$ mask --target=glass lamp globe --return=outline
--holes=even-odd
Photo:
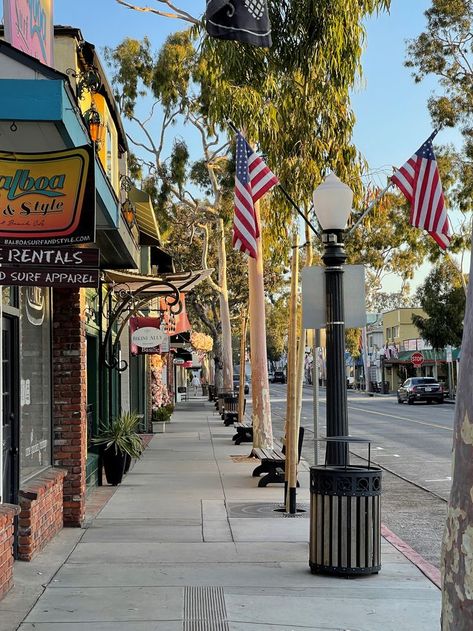
[[[353,192],[348,185],[344,184],[335,174],[331,173],[325,179],[315,190],[313,194],[313,200],[315,212],[320,225],[323,231],[338,230],[345,230],[351,210],[353,198]]]

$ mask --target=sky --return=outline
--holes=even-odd
[[[428,79],[419,84],[415,84],[409,70],[404,67],[406,40],[417,36],[425,26],[424,11],[431,5],[430,0],[392,0],[391,11],[369,19],[366,24],[367,33],[366,48],[362,58],[363,78],[353,91],[352,104],[357,121],[354,133],[354,142],[369,163],[372,180],[375,184],[382,185],[386,182],[386,176],[392,173],[391,165],[401,166],[420,146],[433,130],[427,108],[427,100],[437,87],[434,79]],[[80,28],[85,39],[95,45],[100,57],[104,46],[115,46],[126,36],[141,39],[146,35],[150,38],[153,48],[157,49],[169,34],[186,25],[181,21],[163,18],[152,14],[133,11],[121,6],[114,0],[54,0],[54,23]],[[206,0],[175,0],[175,4],[194,15],[203,13]],[[454,130],[442,130],[437,137],[439,143],[452,142],[459,147],[461,143],[459,133]],[[142,0],[136,4],[163,9],[164,5],[156,0]],[[395,284],[387,289],[393,292],[396,288]],[[424,276],[424,269],[418,277]]]

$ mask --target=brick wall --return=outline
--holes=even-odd
[[[13,522],[15,515],[19,513],[19,507],[7,504],[0,504],[0,600],[13,585],[13,553],[12,549],[13,543]]]
[[[60,469],[49,469],[22,486],[19,495],[19,502],[21,510],[19,521],[18,559],[29,561],[63,528],[63,481],[67,472]]]
[[[64,481],[64,525],[78,527],[82,525],[85,514],[86,475],[86,461],[87,455],[86,434],[87,430],[86,413],[87,390],[86,383],[86,335],[85,324],[82,317],[85,307],[85,293],[79,289],[54,289],[53,316],[53,370],[54,432],[53,454],[54,464],[67,470],[67,476]]]

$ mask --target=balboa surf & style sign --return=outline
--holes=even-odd
[[[0,243],[8,246],[69,245],[91,242],[95,241],[95,193],[93,149],[87,145],[69,150],[39,154],[24,154],[0,152]]]

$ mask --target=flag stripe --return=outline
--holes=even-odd
[[[433,150],[432,142],[435,132],[420,148],[400,169],[396,170],[391,180],[402,192],[411,206],[410,223],[414,226],[426,230],[443,249],[447,247],[450,241],[449,223],[437,164]]]
[[[253,258],[257,258],[257,240],[260,235],[259,227],[254,205],[262,196],[278,183],[278,180],[265,163],[252,149],[240,133],[237,134],[236,167],[234,199],[233,245],[235,249],[246,253]]]

